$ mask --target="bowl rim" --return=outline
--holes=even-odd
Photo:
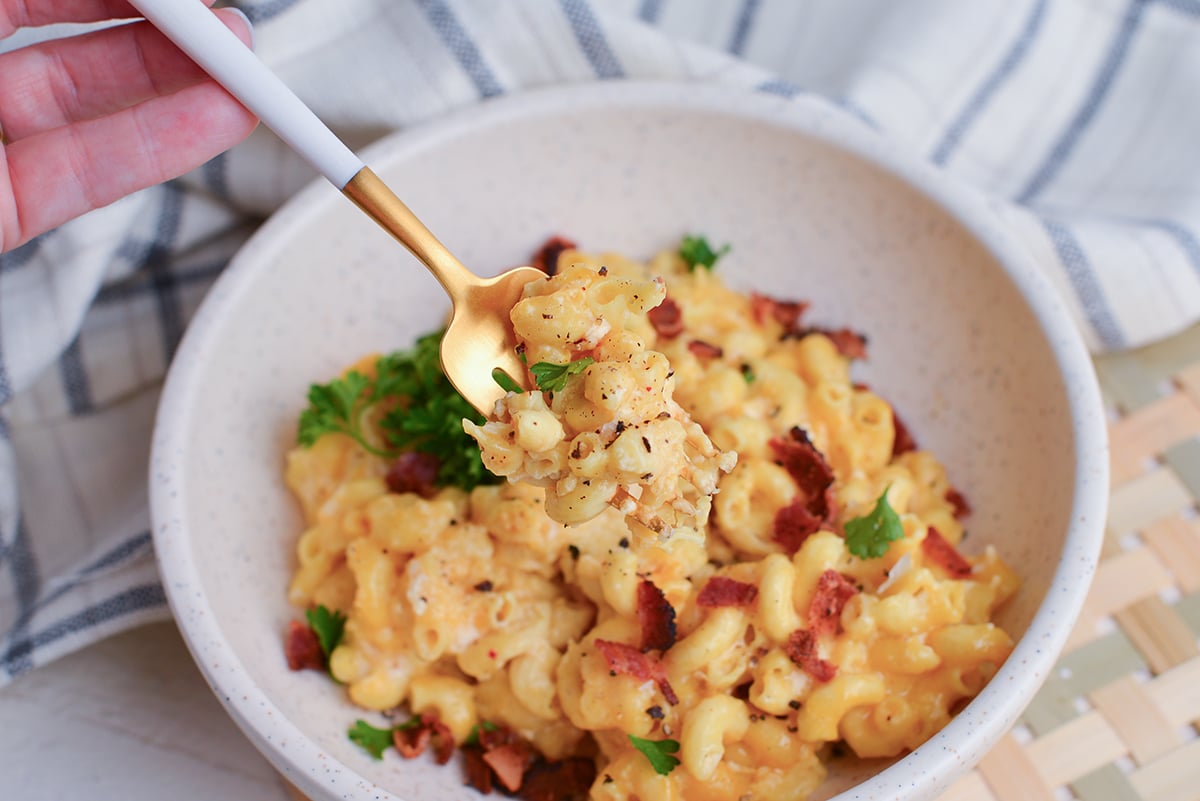
[[[1066,386],[1074,432],[1075,476],[1071,516],[1061,559],[1038,610],[1007,661],[980,694],[942,730],[917,749],[861,783],[839,793],[834,799],[931,798],[972,767],[1010,728],[1050,672],[1079,615],[1098,562],[1108,498],[1108,449],[1105,416],[1090,356],[1062,300],[1022,246],[1000,225],[997,203],[945,175],[902,144],[888,139],[824,98],[803,94],[790,97],[712,84],[624,81],[549,87],[487,100],[417,127],[391,134],[363,151],[364,160],[379,170],[461,134],[509,120],[598,109],[670,108],[729,116],[775,127],[823,142],[892,174],[929,199],[977,239],[1005,271],[1041,327]],[[172,455],[187,449],[187,423],[205,356],[227,310],[237,304],[261,258],[277,246],[277,234],[321,206],[338,202],[336,190],[319,177],[285,204],[246,243],[212,287],[195,314],[172,361],[158,407],[151,451],[149,487],[153,536],[158,567],[173,616],[201,673],[236,723],[271,763],[303,791],[359,801],[404,798],[374,784],[321,748],[283,715],[263,689],[255,685],[211,614],[185,525],[186,502],[173,479],[180,466]]]

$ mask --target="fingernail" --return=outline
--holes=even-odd
[[[255,29],[250,19],[241,9],[234,7],[225,7],[223,11],[235,14],[243,20],[249,30],[251,39],[249,47],[254,50],[256,40]]]

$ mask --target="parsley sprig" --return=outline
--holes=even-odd
[[[887,552],[890,542],[903,538],[904,530],[898,515],[889,504],[887,498],[890,485],[879,498],[873,510],[867,515],[850,520],[844,525],[846,546],[852,554],[864,559],[881,557]]]
[[[306,618],[310,627],[316,635],[322,651],[328,661],[330,655],[342,639],[347,618],[341,611],[331,610],[321,604],[314,608],[306,611]]]
[[[384,750],[393,745],[393,728],[381,729],[373,726],[360,718],[348,732],[349,739],[357,744],[369,753],[375,760],[382,760]]]
[[[540,390],[550,392],[560,392],[565,388],[568,378],[581,373],[595,361],[592,357],[585,357],[562,365],[549,362],[540,362],[533,365],[529,368]]]
[[[646,756],[654,770],[660,775],[668,775],[681,761],[672,755],[680,750],[680,745],[678,741],[669,739],[659,740],[649,740],[629,734],[628,738],[633,745]]]
[[[440,486],[453,485],[469,490],[480,484],[496,483],[501,481],[484,468],[477,443],[462,430],[462,420],[466,418],[481,424],[485,420],[454,388],[441,369],[439,353],[443,330],[420,337],[412,349],[383,356],[377,360],[374,379],[355,370],[327,384],[311,386],[308,396],[309,404],[299,418],[298,443],[307,447],[327,433],[339,432],[349,435],[368,451],[383,458],[392,458],[409,449],[437,456],[440,465],[436,483]],[[368,411],[385,400],[395,406],[379,421],[380,445],[367,432]]]
[[[704,236],[685,235],[677,252],[687,265],[689,272],[694,272],[698,265],[710,270],[715,267],[716,262],[730,250],[730,245],[726,244],[715,251]]]

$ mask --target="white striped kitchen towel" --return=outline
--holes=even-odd
[[[786,96],[819,94],[995,200],[1001,215],[1060,289],[1093,350],[1126,348],[1163,337],[1198,320],[1200,300],[1200,0],[470,0],[247,0],[237,3],[256,25],[258,53],[353,146],[489,97],[555,83],[636,78],[715,82]],[[249,141],[182,180],[141,192],[0,256],[0,685],[68,651],[134,624],[167,615],[153,562],[146,499],[147,454],[158,386],[191,314],[205,291],[255,225],[313,177],[308,167],[261,129]],[[29,34],[20,31],[0,49],[17,47]]]

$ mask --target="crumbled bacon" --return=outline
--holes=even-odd
[[[535,759],[535,755],[531,748],[524,742],[515,742],[484,751],[483,760],[492,770],[496,777],[509,792],[516,792],[521,786],[526,772],[532,765]]]
[[[829,338],[843,357],[853,360],[867,358],[867,336],[847,328],[831,329],[813,327],[800,332],[799,336],[806,336],[813,333],[820,333]]]
[[[537,761],[525,776],[519,795],[525,801],[585,801],[596,776],[596,766],[591,758],[575,757],[555,762]]]
[[[452,757],[455,747],[455,741],[452,732],[448,726],[435,716],[427,714],[422,719],[431,732],[435,762],[440,765],[448,763]]]
[[[559,257],[563,251],[577,248],[576,243],[568,239],[558,236],[553,236],[547,240],[533,256],[531,265],[552,277],[557,274]]]
[[[666,339],[674,338],[682,332],[684,327],[681,308],[673,299],[667,297],[657,306],[647,312],[647,318],[659,336]]]
[[[823,524],[823,517],[819,517],[809,510],[806,500],[801,496],[797,496],[790,504],[779,509],[775,516],[773,524],[773,540],[783,547],[785,553],[790,556],[794,555],[809,537],[820,529]]]
[[[813,632],[805,629],[798,629],[790,635],[784,647],[785,654],[798,666],[807,673],[820,682],[827,682],[836,676],[836,666],[818,656],[817,649],[817,639]]]
[[[408,728],[395,727],[392,733],[393,743],[396,749],[404,758],[409,759],[415,758],[424,753],[432,738],[432,732],[430,728],[424,725],[418,725]]]
[[[406,758],[415,758],[424,753],[432,742],[434,749],[434,757],[438,765],[445,764],[452,758],[455,744],[452,732],[434,713],[423,713],[419,719],[415,719],[405,726],[397,727],[393,730],[393,743],[398,752]]]
[[[783,327],[785,335],[796,333],[799,329],[799,320],[803,313],[809,306],[808,302],[802,301],[782,301],[756,293],[751,293],[750,299],[752,315],[759,325],[763,325],[769,318],[773,318]]]
[[[840,623],[840,617],[847,601],[858,591],[844,576],[832,569],[826,569],[819,578],[815,592],[808,611],[808,629],[815,636],[837,632]]]
[[[691,340],[687,346],[688,350],[699,358],[706,361],[712,359],[721,358],[724,350],[720,347],[701,340]]]
[[[918,449],[917,445],[909,430],[897,413],[893,410],[893,421],[895,434],[892,452],[893,458]]]
[[[720,576],[713,576],[705,585],[697,597],[697,606],[711,608],[729,606],[748,606],[754,602],[758,593],[758,589],[755,585]]]
[[[943,569],[952,577],[961,579],[970,575],[972,571],[972,566],[935,528],[930,526],[922,543],[922,551],[929,560]]]
[[[637,615],[641,632],[641,650],[667,650],[674,644],[676,637],[676,612],[660,589],[649,580],[644,580],[639,584],[637,599]]]
[[[595,646],[605,659],[611,672],[617,675],[629,675],[641,680],[651,680],[655,682],[667,702],[672,705],[678,704],[679,700],[668,681],[665,668],[659,660],[645,653],[632,646],[612,641],[596,639]]]
[[[311,627],[293,619],[289,624],[285,646],[285,652],[289,669],[296,671],[307,669],[324,670],[326,665],[326,661],[317,636]]]
[[[834,478],[832,469],[824,457],[815,447],[804,429],[797,426],[791,429],[788,438],[778,437],[771,439],[769,443],[777,459],[793,478],[810,499],[822,494],[833,482]]]
[[[945,495],[946,500],[950,503],[953,508],[953,514],[956,520],[971,514],[971,507],[965,496],[961,492],[955,488],[951,487],[947,491]]]
[[[493,786],[493,773],[491,768],[484,760],[484,750],[477,746],[466,746],[461,749],[463,756],[463,764],[466,784],[486,795],[491,793]]]
[[[389,468],[385,480],[390,491],[397,493],[415,493],[427,498],[432,497],[436,492],[436,480],[441,466],[439,458],[431,454],[414,451],[409,451],[400,455]]]

